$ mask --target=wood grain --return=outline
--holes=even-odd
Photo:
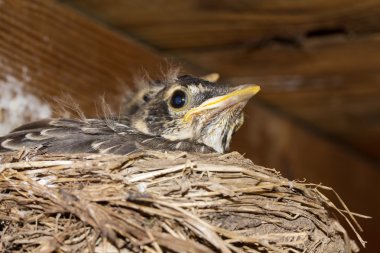
[[[241,0],[237,1],[221,0],[210,0],[206,1],[200,0],[179,1],[173,0],[157,0],[153,1],[143,0],[126,1],[122,0],[96,1],[90,0],[60,0],[72,5],[118,29],[131,35],[157,48],[166,50],[190,48],[208,48],[222,47],[241,44],[245,45],[276,37],[288,38],[292,40],[306,36],[310,36],[324,30],[361,34],[379,30],[380,2],[375,0],[364,0],[360,1],[350,0],[327,1],[321,0],[296,1],[290,0],[263,1],[259,0]]]
[[[82,110],[89,115],[96,115],[95,101],[102,95],[106,94],[106,100],[115,107],[120,101],[123,86],[130,84],[135,74],[145,69],[154,76],[159,74],[164,62],[161,57],[151,50],[137,43],[85,18],[71,9],[52,1],[36,0],[27,1],[21,0],[3,0],[0,5],[0,80],[10,76],[23,81],[28,91],[41,99],[51,101],[56,97],[64,97],[68,95],[78,102]]]

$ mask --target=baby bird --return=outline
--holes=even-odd
[[[45,119],[20,126],[8,134],[0,138],[0,153],[24,148],[35,149],[42,153],[99,153],[128,154],[136,151],[149,150],[174,150],[205,153],[216,152],[223,153],[229,150],[232,134],[236,132],[243,123],[243,109],[250,98],[261,89],[256,85],[244,85],[233,87],[218,85],[213,82],[216,78],[199,78],[187,75],[183,75],[164,81],[152,81],[147,88],[143,89],[132,99],[127,104],[125,114],[120,117],[89,119]]]

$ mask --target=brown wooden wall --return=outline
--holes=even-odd
[[[113,107],[120,103],[120,94],[139,72],[147,71],[154,76],[160,73],[160,67],[164,68],[165,64],[164,60],[152,50],[136,43],[131,39],[119,35],[80,15],[76,11],[63,7],[52,1],[42,1],[6,0],[0,2],[0,61],[1,65],[0,78],[5,83],[24,85],[22,89],[39,99],[42,105],[51,103],[56,107],[55,97],[65,100],[69,95],[88,115],[96,116],[95,102],[103,95]],[[5,111],[3,111],[3,121],[7,121]],[[7,109],[17,110],[9,105]]]

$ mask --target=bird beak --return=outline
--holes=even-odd
[[[216,109],[220,111],[231,106],[244,102],[247,102],[249,99],[260,91],[260,86],[256,85],[240,85],[233,91],[225,95],[211,98],[207,100],[197,107],[191,109],[187,112],[183,118],[185,122],[191,121],[194,116],[203,112],[207,110]]]
[[[213,83],[217,82],[220,76],[218,73],[211,73],[202,77],[201,78],[205,80]]]

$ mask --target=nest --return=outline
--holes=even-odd
[[[144,152],[125,156],[90,154],[60,155],[35,155],[23,151],[18,153],[2,154],[0,162],[0,181],[1,193],[0,212],[1,240],[0,251],[5,252],[217,252],[356,252],[358,248],[336,217],[342,217],[345,225],[358,226],[352,213],[343,205],[340,209],[321,192],[329,187],[287,180],[274,170],[255,165],[237,153],[221,155],[198,155],[183,153]]]

